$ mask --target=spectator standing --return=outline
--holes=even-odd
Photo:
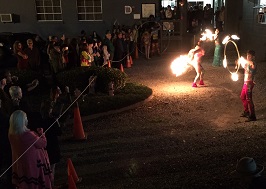
[[[4,74],[5,74],[6,82],[6,87],[4,89],[7,94],[9,94],[9,88],[12,86],[17,85],[17,83],[19,79],[17,76],[12,76],[11,72],[9,71],[11,70],[6,70]],[[33,90],[39,85],[39,81],[36,79],[31,82],[23,86],[19,86],[21,87],[24,94],[27,94]]]
[[[170,5],[168,5],[166,10],[165,13],[166,19],[172,19],[173,15],[173,13]]]
[[[16,56],[18,61],[17,66],[17,67],[19,70],[23,70],[28,69],[28,58],[27,54],[23,51],[23,47],[20,41],[15,41],[13,46],[13,50],[15,55]]]
[[[62,69],[69,69],[70,65],[69,67],[69,49],[68,44],[63,44],[61,47],[62,61]]]
[[[83,43],[80,57],[81,64],[80,62],[81,66],[91,66],[90,61],[91,63],[91,57],[89,53],[88,48],[89,45],[87,43]]]
[[[112,35],[110,30],[107,30],[105,36],[104,40],[103,41],[103,45],[106,45],[107,47],[108,52],[110,55],[109,59],[111,62],[112,65],[112,61],[114,57],[114,54],[115,48],[111,40],[112,39]]]
[[[55,168],[56,164],[60,162],[61,158],[61,153],[59,141],[58,136],[62,135],[62,131],[58,120],[57,122],[56,120],[61,114],[64,106],[63,102],[59,100],[59,96],[62,94],[61,89],[57,86],[55,86],[51,88],[50,93],[50,97],[49,99],[42,102],[40,110],[42,117],[44,127],[44,131],[46,132],[47,143],[47,147],[46,147],[50,162],[53,175],[55,175]],[[69,94],[69,89],[67,90],[68,94]],[[51,185],[54,185],[53,181]]]
[[[107,49],[107,46],[105,45],[104,44],[102,48],[103,58],[103,65],[108,65],[110,55]]]
[[[22,89],[18,86],[11,86],[9,89],[9,94],[10,94],[13,105],[13,109],[12,112],[16,111],[17,110],[21,110],[25,112],[29,121],[29,123],[28,127],[30,130],[37,131],[36,128],[37,124],[39,127],[41,122],[42,124],[41,116],[39,112],[33,112],[29,103],[23,96],[23,94]]]
[[[31,70],[39,72],[40,70],[40,53],[38,48],[34,47],[33,41],[32,39],[28,39],[27,42],[28,47],[24,50],[28,57],[29,70],[30,68]]]
[[[160,20],[164,20],[166,17],[165,12],[165,8],[163,7],[160,9],[159,18],[160,16]]]
[[[115,61],[112,66],[119,69],[121,65],[122,63],[123,65],[123,59],[125,55],[126,51],[124,43],[124,39],[122,38],[123,36],[122,32],[118,32],[117,34],[117,38],[114,43],[115,50],[114,55],[114,59]]]
[[[204,21],[203,25],[204,25],[203,29],[211,29],[213,28],[212,23],[213,25],[213,14],[214,16],[213,11],[212,7],[211,9],[211,4],[206,4],[206,6],[204,8]]]
[[[59,43],[55,43],[53,46],[53,47],[50,51],[50,60],[52,74],[53,80],[53,82],[57,83],[55,82],[57,82],[56,78],[56,74],[61,70],[62,70],[62,54],[60,49],[60,45]]]
[[[72,38],[69,45],[68,49],[69,53],[68,52],[69,63],[69,67],[71,68],[75,67],[80,66],[79,57],[79,51],[78,40],[76,38]]]
[[[147,27],[142,35],[142,41],[141,39],[143,46],[144,44],[145,54],[146,59],[150,59],[150,53],[151,39],[151,35],[148,28]]]
[[[96,31],[93,31],[91,35],[90,34],[90,39],[94,41],[96,43],[100,41],[102,41],[101,37],[98,35]]]
[[[0,74],[0,171],[2,172],[8,168],[12,163],[12,156],[10,144],[8,137],[9,123],[9,118],[12,112],[12,102],[9,97],[7,93],[3,90],[6,86],[6,82],[5,73],[1,71]],[[0,178],[0,188],[3,189],[9,189],[13,188],[12,185],[12,171],[10,168],[2,178]]]
[[[11,146],[12,152],[12,159],[13,163],[12,168],[12,182],[16,187],[21,188],[36,188],[34,189],[52,188],[53,177],[50,165],[48,156],[45,148],[47,144],[46,137],[41,128],[38,129],[38,133],[31,131],[27,128],[28,122],[26,113],[20,110],[16,110],[18,111],[13,112],[10,118],[9,138]]]
[[[181,16],[179,8],[176,6],[174,6],[173,13],[173,19],[178,20],[179,20]]]
[[[87,52],[89,55],[90,56],[89,63],[90,66],[95,66],[95,59],[94,59],[96,55],[96,53],[94,53],[94,47],[93,49],[94,45],[94,41],[92,40],[90,40],[88,41]]]
[[[94,59],[95,65],[97,66],[101,66],[103,63],[103,57],[101,56],[102,54],[102,50],[101,45],[102,47],[102,42],[100,41],[96,42],[95,41],[93,48],[93,53],[95,54]]]
[[[219,14],[218,20],[218,24],[217,28],[218,28],[220,32],[224,31],[223,25],[224,25],[225,10],[225,6],[222,6],[220,11]]]
[[[51,60],[52,62],[51,57],[51,50],[55,49],[54,48],[55,43],[57,43],[58,39],[56,36],[49,36],[48,43],[47,47],[46,52],[48,56],[49,64],[46,65],[48,66],[44,66],[48,68],[44,68],[51,73],[53,76],[54,72],[53,74],[53,68],[51,66]]]
[[[217,29],[219,24],[220,23],[218,23],[220,11],[220,7],[217,7],[215,13],[214,12],[215,20],[215,25]],[[217,24],[218,24],[218,25],[217,26]]]
[[[7,81],[5,73],[6,72],[0,71],[0,109],[3,115],[7,116],[9,117],[12,112],[12,102],[10,98],[9,97],[8,92],[7,94],[5,90],[7,83]]]
[[[151,56],[154,56],[156,53],[159,57],[160,56],[159,41],[159,33],[160,25],[156,22],[152,28],[151,29]]]

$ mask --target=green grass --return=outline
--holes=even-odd
[[[152,93],[152,89],[151,89],[146,86],[134,83],[126,83],[125,87],[116,91],[115,90],[114,96],[109,96],[108,94],[102,93],[90,94],[86,95],[83,99],[81,98],[78,100],[80,112],[82,116],[90,115],[100,113],[106,112],[112,110],[116,110],[136,103],[144,100],[148,98]],[[39,111],[41,102],[44,100],[49,98],[49,94],[48,93],[46,94],[41,94],[35,95],[37,94],[27,96],[27,99],[29,103],[34,111]],[[74,98],[72,95],[72,99],[74,100]],[[67,108],[67,106],[64,107]]]
[[[133,83],[126,83],[125,87],[115,92],[114,96],[111,96],[104,94],[89,95],[84,98],[84,101],[80,100],[79,99],[79,104],[81,115],[88,115],[100,113],[105,112],[112,110],[116,110],[136,103],[142,101],[146,99],[152,94],[152,90],[146,86]]]

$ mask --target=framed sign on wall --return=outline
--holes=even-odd
[[[141,8],[142,12],[142,18],[149,18],[150,15],[154,15],[155,17],[155,10],[156,6],[155,3],[145,3],[143,4],[142,5],[142,10]]]

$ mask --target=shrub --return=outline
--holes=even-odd
[[[89,95],[85,96],[83,100],[82,99],[78,100],[80,109],[81,115],[88,115],[100,113],[118,109],[131,105],[144,100],[148,98],[152,93],[152,89],[151,89],[146,86],[138,84],[132,83],[126,83],[125,87],[124,87],[116,92],[114,96],[103,95],[99,94],[95,95]]]
[[[69,87],[71,91],[76,89],[77,88],[81,90],[83,90],[88,86],[89,82],[89,78],[92,76],[97,76],[95,89],[96,87],[96,92],[101,92],[105,93],[108,92],[108,84],[111,82],[115,83],[114,84],[114,90],[122,89],[125,85],[127,76],[123,71],[122,73],[119,69],[102,67],[97,67],[91,66],[93,67],[79,67],[74,69],[61,72],[57,74],[57,79],[60,84],[61,85],[65,86],[69,86]]]

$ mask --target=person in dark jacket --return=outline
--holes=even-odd
[[[60,95],[62,94],[60,88],[57,86],[55,86],[51,88],[50,93],[50,97],[49,99],[42,102],[40,110],[43,122],[43,127],[47,140],[47,145],[46,149],[48,154],[53,174],[55,173],[55,168],[56,164],[60,162],[61,157],[61,153],[60,148],[58,136],[62,135],[62,131],[58,120],[57,119],[61,114],[62,112],[63,104],[58,100]],[[54,185],[54,183],[51,184]]]
[[[118,68],[118,70],[123,62],[123,58],[125,55],[126,50],[125,47],[124,42],[125,44],[123,37],[122,39],[123,35],[122,32],[118,32],[117,35],[117,39],[116,39],[114,44],[115,48],[114,56],[115,64],[114,62],[113,67]]]
[[[103,41],[103,45],[106,45],[107,47],[108,52],[110,55],[109,59],[111,62],[112,65],[112,61],[114,57],[114,54],[115,48],[111,40],[112,39],[112,35],[110,30],[107,30],[105,36],[104,40]]]

